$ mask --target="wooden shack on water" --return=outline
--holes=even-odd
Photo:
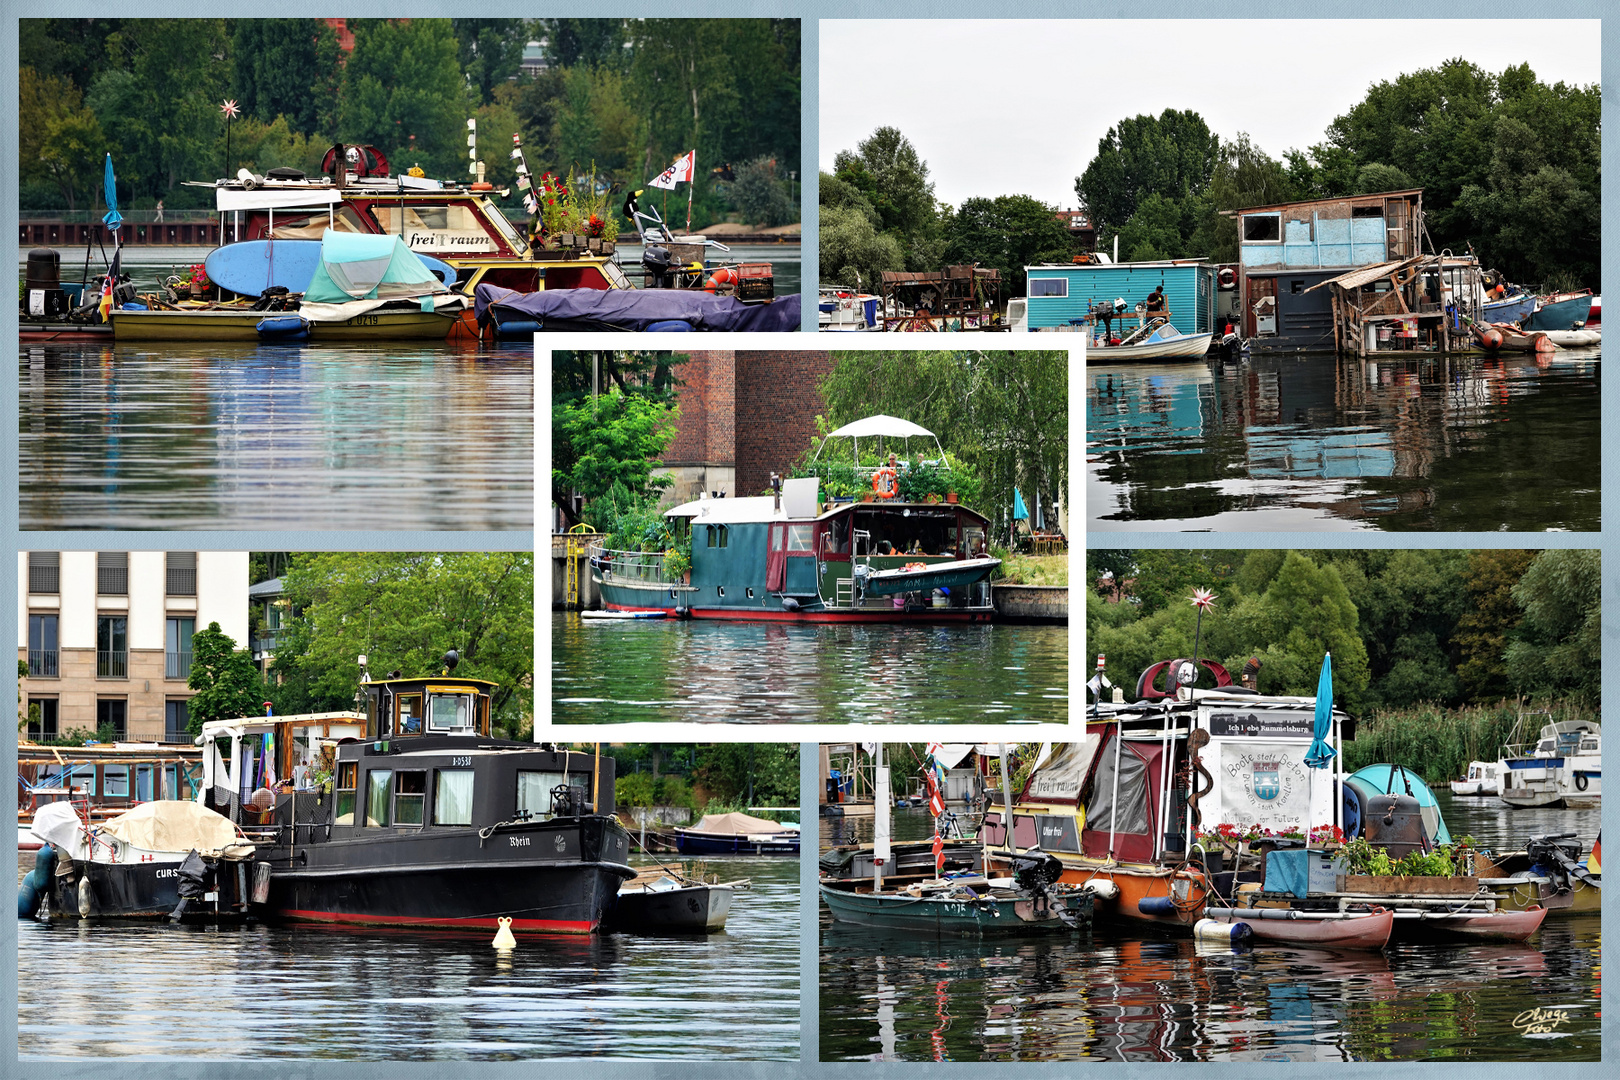
[[[880,282],[882,331],[947,331],[996,329],[994,318],[1000,290],[1000,270],[967,264],[926,272],[884,271]]]
[[[1480,321],[1483,296],[1480,267],[1474,256],[1420,255],[1364,267],[1311,286],[1308,291],[1326,290],[1330,298],[1335,349],[1342,353],[1359,356],[1405,352],[1451,352],[1472,349],[1475,339],[1467,320]]]

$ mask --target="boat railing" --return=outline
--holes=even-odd
[[[591,565],[603,582],[642,582],[654,584],[671,584],[671,576],[665,569],[666,553],[609,549],[599,543],[594,543],[586,550]]]

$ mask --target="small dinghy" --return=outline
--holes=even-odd
[[[620,611],[598,610],[586,610],[579,613],[581,618],[588,621],[604,621],[650,619],[661,619],[666,617],[667,611]]]

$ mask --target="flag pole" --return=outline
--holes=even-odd
[[[686,223],[686,232],[690,237],[691,231],[691,226],[693,191],[695,187],[696,170],[695,163],[695,148],[688,157],[688,178],[689,188],[688,209]]]

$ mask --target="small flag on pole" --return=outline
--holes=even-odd
[[[672,191],[679,181],[692,182],[695,163],[695,149],[676,159],[672,165],[657,177],[648,182],[650,186]]]

